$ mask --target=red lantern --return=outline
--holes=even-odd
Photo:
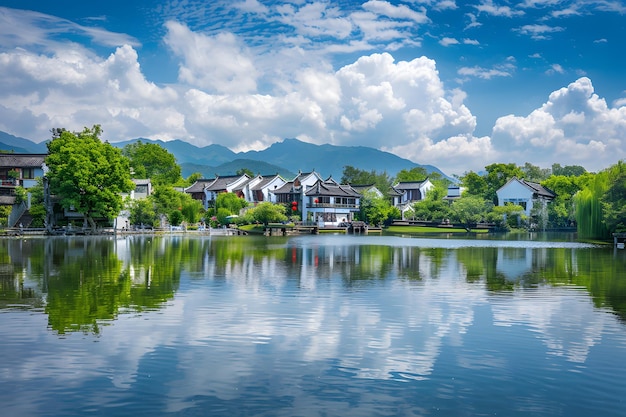
[[[297,207],[296,206],[292,206],[292,211],[297,211]]]
[[[318,203],[318,199],[315,199],[314,202],[315,203],[317,204]]]

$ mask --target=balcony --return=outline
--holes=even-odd
[[[339,209],[337,208],[344,209],[359,210],[360,206],[357,204],[344,204],[324,203],[308,203],[306,207],[310,209],[317,208],[330,208]]]
[[[18,184],[19,186],[19,180],[11,178],[9,179],[0,179],[0,186],[3,187],[16,187]]]

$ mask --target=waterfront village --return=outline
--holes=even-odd
[[[361,228],[380,226],[365,221],[360,214],[365,196],[387,199],[396,212],[395,224],[409,224],[417,222],[413,208],[415,203],[423,201],[434,186],[429,177],[419,181],[398,181],[384,194],[373,184],[342,184],[331,177],[324,178],[319,172],[299,172],[293,179],[287,179],[278,174],[269,176],[242,174],[199,179],[186,187],[176,187],[177,191],[186,194],[200,203],[205,211],[213,209],[213,213],[218,214],[218,196],[223,193],[231,193],[244,200],[247,208],[253,208],[264,202],[284,205],[291,214],[290,220],[308,229],[348,229],[357,225]],[[0,204],[11,208],[4,226],[9,230],[22,233],[29,230],[44,231],[42,227],[33,227],[32,200],[29,190],[38,183],[38,178],[44,177],[46,154],[0,154]],[[499,204],[503,206],[513,204],[522,208],[524,217],[530,217],[532,212],[545,211],[546,207],[557,195],[540,184],[513,177],[497,191]],[[88,226],[83,223],[83,214],[71,208],[56,208],[53,201],[49,205],[47,219],[49,230],[59,230],[65,233],[78,233]],[[129,208],[123,208],[117,217],[109,221],[105,229],[120,232],[153,228],[151,224],[133,224]],[[145,199],[153,193],[153,186],[150,179],[133,179],[134,189],[124,195],[126,203]],[[451,184],[441,199],[448,204],[461,197],[461,186]],[[159,223],[162,229],[181,230],[183,226],[169,222],[165,215]],[[196,230],[208,229],[211,225],[210,219],[199,219],[190,227]],[[243,211],[230,214],[226,222],[237,223],[236,218],[243,215]],[[436,226],[449,227],[449,219],[437,219]],[[18,188],[25,190],[27,196],[20,198]]]
[[[47,143],[48,154],[23,154],[6,151],[0,152],[0,232],[6,235],[41,234],[88,234],[175,231],[222,232],[226,234],[272,233],[276,231],[280,234],[344,230],[348,233],[367,233],[393,227],[427,227],[472,233],[518,229],[532,231],[563,230],[576,231],[578,239],[613,241],[616,247],[623,247],[626,239],[626,164],[622,161],[598,173],[589,173],[581,165],[563,166],[555,162],[551,168],[541,168],[532,164],[496,163],[485,166],[485,173],[468,172],[454,180],[420,166],[400,170],[395,177],[346,165],[340,181],[315,171],[299,172],[291,178],[278,174],[267,175],[255,174],[248,168],[238,168],[234,175],[216,175],[205,179],[198,171],[185,179],[174,155],[158,144],[133,142],[120,149],[100,139],[101,127],[97,125],[74,133],[61,128],[52,129],[53,139]]]

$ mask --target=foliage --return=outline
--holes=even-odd
[[[36,184],[28,189],[28,193],[30,193],[31,197],[31,206],[29,212],[32,218],[30,226],[33,227],[44,227],[45,225],[46,210],[44,204],[44,195],[43,178],[39,177],[36,181]]]
[[[558,176],[562,176],[571,177],[571,176],[578,177],[586,173],[587,172],[584,167],[576,165],[566,166],[562,167],[560,164],[556,163],[552,165],[552,175]]]
[[[548,205],[548,223],[554,227],[564,227],[569,225],[575,218],[575,213],[573,201],[573,197],[580,189],[580,181],[575,177],[560,175],[553,175],[541,182],[541,185],[553,191],[556,195],[555,199]]]
[[[457,222],[463,224],[466,230],[470,231],[472,226],[481,221],[487,218],[487,216],[493,207],[491,203],[481,197],[475,196],[464,196],[453,202],[451,209],[451,218]]]
[[[122,154],[128,158],[133,172],[133,178],[149,178],[154,185],[169,184],[175,184],[181,180],[181,167],[177,164],[175,156],[158,144],[152,143],[145,143],[138,141],[127,145],[122,149]]]
[[[610,184],[601,199],[604,215],[604,222],[609,231],[614,232],[626,232],[626,163],[620,160],[617,164],[609,168],[607,172]]]
[[[282,222],[287,220],[286,211],[285,205],[278,204],[274,204],[270,202],[262,202],[255,207],[248,210],[248,215],[256,222],[266,225],[273,222]]]
[[[504,185],[513,177],[524,178],[524,172],[516,164],[512,163],[505,164],[503,163],[495,163],[485,167],[487,173],[485,177],[485,180],[487,184],[487,188],[484,198],[496,204],[497,204],[497,196],[496,191]]]
[[[141,225],[154,226],[157,216],[155,211],[153,202],[148,198],[143,198],[145,199],[131,200],[129,203],[129,210],[130,212],[129,221],[131,225]]]
[[[168,222],[173,226],[179,226],[182,222],[184,218],[183,213],[179,210],[172,210],[168,215]]]
[[[447,194],[447,188],[443,188],[441,185],[437,185],[427,193],[424,200],[414,203],[413,208],[415,217],[427,221],[442,221],[450,217],[450,204],[443,199]]]
[[[375,185],[378,190],[386,196],[391,188],[392,180],[386,172],[379,173],[374,170],[369,171],[363,170],[350,166],[344,166],[343,173],[340,181],[342,184],[361,185]]]
[[[576,194],[574,199],[575,203],[577,227],[579,238],[588,239],[604,239],[609,237],[609,231],[604,221],[604,214],[601,199],[608,187],[608,176],[605,171],[595,175],[588,181],[581,191]]]
[[[123,157],[120,150],[107,143],[103,143],[100,139],[102,130],[99,124],[90,129],[86,127],[81,133],[73,133],[63,130],[47,144],[49,153],[45,162],[49,169],[47,174],[50,184],[50,192],[58,197],[60,205],[66,209],[73,208],[83,215],[92,228],[96,227],[94,216],[100,216],[111,219],[116,216],[122,208],[123,202],[121,194],[129,192],[135,187],[130,178],[130,172],[127,158]]]
[[[462,186],[465,190],[465,194],[469,195],[478,196],[486,196],[488,187],[486,178],[472,171],[470,171],[461,177],[461,182]]]
[[[409,170],[403,169],[397,173],[395,178],[396,182],[408,182],[423,181],[428,177],[428,173],[425,168],[417,166]]]
[[[243,175],[247,175],[252,178],[253,177],[255,177],[255,175],[253,171],[247,168],[241,168],[236,171],[236,175],[240,176]]]
[[[494,206],[490,213],[487,214],[487,220],[495,223],[499,228],[507,229],[520,226],[520,221],[525,220],[526,218],[525,212],[523,207],[519,205],[506,204],[503,206]]]
[[[228,210],[228,215],[239,215],[242,208],[246,208],[248,204],[246,200],[237,196],[236,194],[228,192],[225,193],[221,193],[217,195],[215,206],[219,209],[220,208]],[[218,214],[219,217],[219,211]]]
[[[544,180],[548,178],[551,174],[551,169],[547,168],[544,169],[527,162],[520,168],[523,173],[523,178],[529,181],[539,183]]]
[[[398,208],[391,205],[388,199],[376,196],[372,193],[366,193],[361,199],[361,207],[360,218],[370,224],[375,225],[380,225],[390,223],[395,218],[400,218],[401,214]]]
[[[14,188],[15,198],[15,202],[16,204],[20,204],[23,202],[27,201],[27,192],[22,186],[18,186]]]
[[[202,178],[202,174],[198,172],[193,172],[195,173],[190,174],[185,181],[185,184],[183,184],[187,187],[192,185],[198,180]]]
[[[188,223],[197,223],[201,218],[204,213],[202,203],[192,198],[189,194],[178,191],[169,185],[160,185],[155,187],[150,198],[154,205],[156,215],[165,215],[169,218],[174,211],[178,211]]]
[[[188,196],[190,198],[185,198],[182,203],[182,207],[181,211],[185,220],[189,223],[192,224],[199,222],[204,212],[204,210],[201,202],[192,198]]]
[[[8,218],[12,210],[12,206],[8,205],[0,205],[0,226],[7,226],[8,224]]]

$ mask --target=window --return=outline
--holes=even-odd
[[[22,168],[22,178],[25,179],[33,179],[35,178],[34,171],[35,171],[34,168]]]

